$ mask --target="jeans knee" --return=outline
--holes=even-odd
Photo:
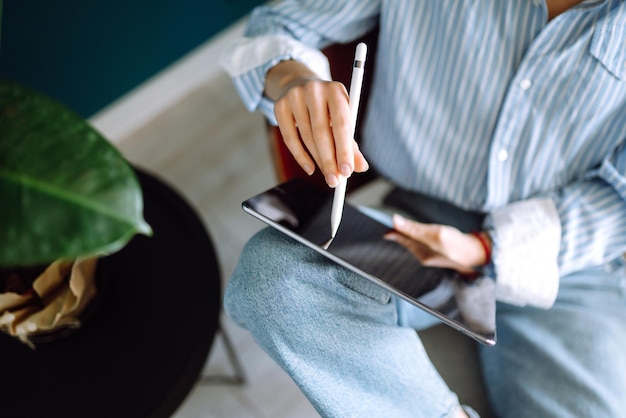
[[[299,245],[289,238],[268,228],[261,231],[252,237],[245,245],[240,256],[236,267],[227,285],[224,297],[224,309],[229,316],[241,325],[249,329],[260,325],[264,321],[269,320],[276,321],[279,316],[271,313],[282,312],[281,306],[289,300],[287,294],[293,286],[285,286],[284,282],[294,277],[293,269],[295,262],[294,252]]]
[[[265,332],[272,330],[277,331],[289,329],[294,321],[298,321],[312,316],[332,316],[342,309],[375,316],[381,310],[395,312],[395,307],[389,306],[390,295],[388,291],[353,272],[337,265],[315,251],[271,228],[266,228],[252,237],[244,247],[234,272],[226,289],[224,305],[225,310],[232,319],[252,331],[257,330]],[[391,322],[396,320],[386,315]]]

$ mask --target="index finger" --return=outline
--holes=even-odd
[[[355,169],[354,152],[354,142],[352,128],[350,125],[351,118],[349,104],[347,100],[347,96],[344,91],[344,95],[334,95],[328,98],[328,107],[335,147],[335,152],[338,170],[343,176],[349,177]]]

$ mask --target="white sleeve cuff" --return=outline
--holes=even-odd
[[[252,38],[246,37],[239,38],[226,47],[220,55],[220,64],[233,79],[236,88],[248,110],[253,111],[260,109],[272,124],[277,125],[273,110],[274,102],[263,95],[266,72],[280,61],[292,59],[303,63],[323,80],[331,80],[330,68],[327,57],[319,50],[308,46],[286,35],[266,35]]]
[[[497,280],[496,293],[497,299],[503,302],[522,306],[527,305],[548,309],[554,304],[558,293],[559,283],[558,255],[560,250],[561,232],[560,220],[555,203],[550,199],[532,199],[526,201],[518,202],[497,210],[490,214],[496,244],[494,251],[493,258]]]
[[[273,34],[250,38],[244,37],[237,39],[225,48],[220,57],[221,64],[231,77],[238,77],[277,58],[286,56],[304,63],[314,72],[326,81],[331,79],[329,64],[325,55],[317,49],[308,46],[286,35],[277,35]]]

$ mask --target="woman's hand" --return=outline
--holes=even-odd
[[[397,242],[406,248],[425,266],[448,268],[455,270],[462,274],[470,274],[475,273],[474,268],[485,265],[488,261],[491,242],[487,234],[483,232],[480,233],[489,247],[485,248],[480,239],[472,234],[466,234],[451,226],[435,224],[426,224],[406,219],[397,214],[393,216],[394,231],[387,233],[384,238]]]
[[[329,186],[336,187],[341,176],[348,178],[354,171],[363,172],[369,168],[368,164],[351,134],[350,120],[349,97],[344,85],[338,82],[320,80],[301,63],[294,61],[285,61],[278,64],[269,71],[266,80],[266,95],[275,100],[274,112],[285,143],[294,158],[307,174],[313,174],[316,165],[320,168]]]

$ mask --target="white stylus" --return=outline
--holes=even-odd
[[[349,95],[349,102],[351,121],[351,132],[352,138],[354,138],[356,129],[356,122],[361,92],[365,62],[367,51],[367,46],[363,43],[359,43],[356,48],[351,79]],[[339,182],[335,189],[331,212],[331,239],[335,237],[341,221],[345,198],[347,179],[341,176]]]

